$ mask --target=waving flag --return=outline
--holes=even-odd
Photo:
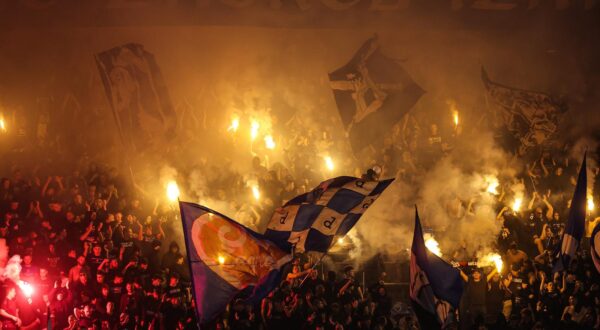
[[[445,327],[451,320],[452,308],[458,308],[463,291],[464,285],[459,270],[453,267],[442,259],[429,251],[426,247],[423,237],[423,233],[417,210],[415,210],[415,227],[411,252],[410,271],[410,297],[419,320],[422,329],[437,329]]]
[[[365,42],[350,61],[342,67],[329,74],[330,82],[341,119],[347,130],[353,150],[357,153],[367,146],[382,141],[384,134],[390,130],[416,103],[424,93],[423,89],[413,81],[409,74],[401,67],[397,61],[385,56],[380,52],[377,38],[373,37]]]
[[[335,236],[344,236],[358,221],[364,213],[375,201],[393,180],[373,181],[367,181],[354,177],[342,176],[322,182],[319,186],[312,191],[298,196],[289,201],[281,208],[275,211],[265,233],[265,237],[276,243],[279,247],[286,251],[290,251],[293,245],[298,252],[310,251],[327,252],[332,243]]]
[[[561,100],[545,93],[524,90],[506,86],[492,81],[488,76],[487,72],[482,67],[482,80],[487,92],[491,99],[497,106],[499,110],[498,115],[499,119],[497,122],[501,123],[517,142],[517,146],[519,150],[524,152],[529,148],[544,144],[550,141],[557,129],[561,115],[568,110],[567,104]]]
[[[587,192],[587,173],[586,160],[587,156],[585,153],[579,173],[573,197],[571,203],[567,222],[563,236],[561,240],[561,248],[558,255],[558,259],[553,268],[553,272],[561,271],[568,268],[578,249],[580,241],[583,236],[585,227],[586,208],[587,202],[586,196]]]
[[[272,243],[256,233],[236,222],[220,214],[202,206],[191,203],[179,202],[180,207],[186,244],[192,277],[193,290],[200,324],[208,322],[224,311],[226,306],[234,296],[243,290],[252,290],[251,300],[256,301],[267,295],[274,288],[278,285],[281,273],[281,268],[291,261],[291,256],[278,248]]]
[[[595,227],[591,236],[590,244],[591,246],[591,255],[595,266],[598,272],[600,273],[600,222],[598,222]]]

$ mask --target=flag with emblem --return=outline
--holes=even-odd
[[[382,54],[377,37],[372,37],[363,44],[347,64],[329,74],[330,83],[342,122],[346,128],[352,148],[357,154],[364,148],[370,145],[377,145],[382,142],[384,136],[404,115],[408,113],[424,93],[424,91],[401,66],[399,61],[388,57]]]
[[[548,145],[553,141],[562,114],[568,110],[568,105],[561,99],[552,95],[540,92],[524,90],[499,84],[490,79],[485,69],[481,70],[482,80],[492,103],[496,106],[492,108],[494,117],[492,122],[499,125],[498,130],[503,133],[502,137],[508,149],[514,149],[522,154],[532,147]]]
[[[585,229],[586,208],[587,202],[586,196],[587,194],[587,173],[586,160],[587,156],[585,153],[579,173],[573,197],[571,201],[567,223],[561,240],[560,249],[557,260],[553,268],[553,272],[559,272],[568,269],[572,260],[575,256]]]
[[[590,239],[591,253],[592,259],[597,270],[600,274],[600,222],[597,222],[594,228]]]
[[[319,186],[310,192],[297,196],[275,211],[268,225],[265,236],[285,251],[291,251],[293,246],[297,252],[313,251],[326,253],[336,236],[340,237],[346,235],[375,201],[391,183],[393,179],[378,181],[367,181],[356,177],[342,176],[322,182]]]
[[[193,292],[200,324],[209,322],[224,311],[231,299],[242,291],[247,291],[252,302],[259,301],[278,285],[281,277],[281,270],[291,259],[291,255],[283,251],[261,235],[222,215],[205,207],[193,203],[179,202],[182,219],[184,234],[192,280]]]
[[[453,321],[452,310],[458,308],[464,289],[464,284],[459,271],[426,248],[423,236],[423,232],[417,210],[415,208],[415,227],[411,252],[410,269],[410,284],[409,291],[412,304],[422,329],[437,329],[444,328]]]

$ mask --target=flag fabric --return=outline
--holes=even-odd
[[[579,173],[574,194],[572,198],[567,221],[564,233],[561,239],[560,250],[558,254],[557,259],[553,268],[553,272],[557,272],[562,271],[568,268],[575,255],[581,240],[584,234],[587,202],[587,173],[586,160],[587,156],[585,153]]]
[[[422,329],[437,329],[442,328],[449,324],[453,319],[452,314],[453,309],[458,308],[464,289],[464,283],[458,270],[427,249],[423,237],[423,232],[417,210],[415,210],[415,227],[411,251],[410,272],[410,286],[409,290],[411,301],[413,305]]]
[[[510,146],[523,154],[527,149],[538,146],[543,146],[551,144],[562,114],[568,110],[568,105],[562,100],[546,93],[524,90],[503,85],[490,80],[486,71],[482,66],[482,81],[491,100],[496,106],[497,112],[494,122],[500,123],[502,130],[508,134],[513,141]]]
[[[259,301],[278,285],[281,277],[281,269],[291,261],[291,256],[280,249],[260,235],[221,214],[199,205],[185,202],[179,202],[187,251],[192,277],[192,284],[195,301],[200,324],[209,322],[225,310],[226,306],[234,296],[244,290],[251,293],[250,299],[254,302]]]
[[[326,253],[333,242],[335,236],[345,236],[366,211],[391,183],[393,179],[378,181],[366,181],[357,177],[342,176],[322,182],[318,187],[307,193],[297,196],[275,211],[267,227],[265,237],[276,243],[283,251],[291,251],[294,246],[296,252],[314,251]]]
[[[597,270],[600,274],[600,222],[598,222],[595,226],[590,239],[591,253],[592,259]]]
[[[148,143],[152,138],[172,136],[175,130],[176,116],[165,82],[153,54],[146,51],[141,44],[129,43],[94,55],[106,94],[112,109],[114,118],[122,141],[127,147],[138,148]]]
[[[383,55],[380,50],[377,38],[373,37],[365,42],[346,65],[329,74],[330,82],[341,119],[348,133],[351,145],[355,153],[358,153],[364,148],[371,144],[376,145],[382,141],[384,136],[416,103],[424,93],[423,89],[415,83],[408,73],[401,67],[397,61]]]

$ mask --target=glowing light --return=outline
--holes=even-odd
[[[19,281],[18,285],[26,298],[30,298],[33,294],[34,293],[34,289],[32,285],[28,283],[23,281]]]
[[[492,265],[495,266],[498,273],[502,273],[501,272],[503,268],[503,261],[500,255],[496,253],[491,253],[484,256],[480,259],[479,264],[482,266],[488,266]]]
[[[252,119],[251,126],[251,131],[250,129],[251,136],[251,140],[254,141],[258,135],[260,125],[257,121],[253,120]]]
[[[329,156],[325,156],[324,159],[326,168],[330,171],[333,171],[335,167],[334,163],[331,157]]]
[[[425,245],[429,251],[440,257],[442,256],[442,253],[438,243],[431,234],[426,233],[424,236],[425,241]]]
[[[345,242],[343,237],[339,237],[341,238],[338,238],[337,243],[341,245],[343,245]]]
[[[276,145],[274,141],[272,136],[270,135],[266,135],[264,139],[266,148],[271,150],[275,148]]]
[[[453,110],[453,119],[455,127],[458,127],[459,121],[459,114],[457,110]]]
[[[587,211],[591,212],[592,211],[593,211],[595,206],[593,198],[593,196],[589,195],[588,194],[587,201]]]
[[[260,200],[260,191],[258,186],[256,185],[254,185],[251,187],[253,196],[256,201]]]
[[[234,132],[234,134],[238,130],[240,122],[239,123],[239,118],[235,117],[232,120],[230,125],[227,130],[230,131]]]
[[[0,131],[6,131],[6,126],[5,122],[3,118],[0,118]]]
[[[520,209],[522,205],[522,198],[516,198],[512,206],[513,211],[518,212]]]
[[[497,178],[490,176],[491,177],[486,177],[485,179],[488,184],[488,186],[486,190],[489,193],[494,195],[498,195],[497,187],[499,186],[499,182]]]
[[[169,181],[167,185],[166,192],[167,197],[171,202],[177,201],[180,195],[180,192],[177,183],[174,181]]]
[[[221,266],[222,265],[225,263],[225,257],[224,257],[221,255],[219,255],[218,258],[218,262]]]

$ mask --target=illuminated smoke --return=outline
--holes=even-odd
[[[232,120],[230,125],[227,130],[230,131],[235,132],[233,133],[237,132],[238,128],[239,128],[240,122],[238,117],[234,117]]]
[[[334,163],[331,157],[329,156],[325,156],[324,159],[326,168],[330,171],[333,171],[335,167]]]

